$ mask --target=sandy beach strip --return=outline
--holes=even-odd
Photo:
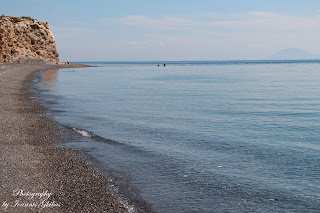
[[[1,169],[0,176],[1,185],[0,202],[1,212],[115,212],[119,213],[129,211],[114,196],[105,178],[97,173],[92,166],[86,159],[77,155],[75,150],[66,148],[58,147],[52,144],[61,140],[61,135],[55,122],[43,115],[45,109],[40,106],[32,96],[30,91],[35,72],[43,69],[67,67],[77,67],[72,65],[47,65],[25,64],[0,64],[0,165]]]

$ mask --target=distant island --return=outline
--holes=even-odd
[[[309,60],[316,59],[320,59],[320,56],[318,56],[314,54],[308,52],[297,48],[286,48],[288,49],[283,49],[278,52],[277,52],[269,57],[265,58],[268,60],[304,60],[311,59]]]

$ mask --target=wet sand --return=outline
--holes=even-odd
[[[81,65],[48,65],[26,64],[0,64],[0,165],[1,169],[0,176],[1,189],[0,198],[0,212],[113,212],[119,213],[128,211],[113,195],[113,193],[106,180],[103,176],[99,175],[88,160],[78,155],[76,150],[56,146],[54,143],[61,141],[61,134],[55,122],[43,115],[44,110],[32,96],[31,90],[31,84],[34,79],[34,73],[40,70],[53,68],[72,67],[76,67]]]

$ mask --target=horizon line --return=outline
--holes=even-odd
[[[202,62],[300,62],[304,61],[315,62],[320,62],[320,58],[316,59],[237,59],[213,60],[109,60],[111,61],[105,60],[107,61],[100,60],[96,60],[90,61],[92,60],[86,61],[87,60],[82,60],[68,61],[71,63],[77,63],[81,62],[96,63],[120,63],[141,62],[146,62],[150,63],[157,62]]]

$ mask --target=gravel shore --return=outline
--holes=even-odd
[[[115,212],[119,213],[128,211],[113,195],[112,191],[104,177],[98,174],[87,160],[77,155],[75,150],[66,148],[58,147],[52,144],[61,140],[61,135],[56,123],[43,115],[45,109],[40,106],[32,96],[30,89],[36,71],[52,68],[71,67],[76,67],[80,65],[48,65],[26,64],[0,64],[0,156],[1,160],[0,165],[1,169],[0,178],[1,183],[0,204],[0,212],[111,212]]]

